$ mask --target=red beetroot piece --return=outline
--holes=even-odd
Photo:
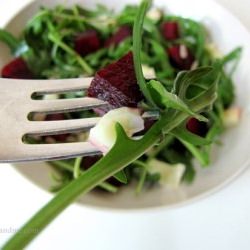
[[[46,115],[46,116],[45,120],[48,121],[64,120],[65,120],[65,118],[64,114],[60,113],[58,114],[50,114]],[[56,141],[61,142],[65,142],[67,138],[70,135],[68,134],[57,134],[59,135],[54,135],[48,136],[54,138]]]
[[[170,62],[173,66],[180,70],[190,70],[195,60],[195,58],[190,50],[184,45],[174,45],[174,46],[168,49],[167,52],[169,56]]]
[[[132,30],[129,26],[125,25],[123,26],[122,26],[108,39],[107,40],[105,43],[105,47],[111,47],[109,46],[114,45],[116,46],[126,39],[127,38],[132,36]]]
[[[29,69],[27,64],[22,58],[18,57],[3,67],[2,72],[1,74],[3,78],[22,79],[33,79],[34,77],[30,69]]]
[[[189,132],[193,133],[202,137],[205,137],[207,133],[208,129],[207,127],[207,123],[203,122],[200,121],[195,118],[190,118],[187,122],[186,127]]]
[[[46,119],[44,120],[48,121],[63,120],[65,120],[65,118],[64,114],[60,113],[56,113],[58,114],[50,114],[46,115]]]
[[[171,41],[178,39],[180,36],[179,28],[179,24],[177,22],[171,21],[167,21],[169,22],[163,22],[161,26],[162,35],[163,35],[166,40]]]
[[[95,76],[88,90],[88,96],[93,97],[109,102],[110,106],[109,109],[119,108],[123,106],[132,107],[136,107],[139,101],[141,101],[143,97],[138,86],[134,69],[133,54],[130,52],[119,60],[98,71]]]
[[[83,170],[87,170],[92,166],[103,157],[101,156],[87,156],[82,158],[81,167]]]
[[[75,51],[79,53],[81,56],[85,56],[92,53],[97,51],[101,46],[101,42],[97,32],[94,30],[88,30],[84,32],[79,34],[78,34],[74,41],[74,45]]]

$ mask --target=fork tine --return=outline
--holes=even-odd
[[[33,121],[29,122],[27,127],[26,125],[25,129],[29,132],[27,132],[27,135],[40,135],[38,136],[47,135],[60,134],[67,133],[71,133],[85,130],[85,131],[90,129],[93,127],[100,121],[101,117],[90,117],[92,118],[72,119],[68,120],[50,121]],[[154,119],[158,119],[159,115],[154,112],[146,112],[141,116],[145,119],[149,118]]]
[[[83,130],[87,130],[95,126],[100,119],[99,117],[96,117],[92,118],[86,118],[71,120],[51,121],[37,121],[29,122],[29,125],[27,129],[29,132],[26,134],[31,135],[49,135],[63,133],[70,133],[79,131]]]
[[[19,154],[13,154],[14,159],[11,160],[11,162],[34,161],[42,161],[53,160],[73,158],[81,156],[101,155],[99,154],[101,154],[99,150],[91,144],[88,142],[78,142],[74,143],[51,144],[36,144],[38,145],[23,144],[18,153]]]
[[[34,93],[42,95],[44,94],[63,93],[63,92],[76,91],[88,89],[90,85],[93,78],[88,77],[90,78],[81,78],[69,79],[59,80],[55,79],[49,80],[30,80],[28,83],[29,85],[32,89]]]
[[[32,108],[31,112],[36,112],[53,113],[66,112],[70,112],[82,110],[87,110],[103,106],[108,105],[108,103],[97,99],[95,98],[83,97],[85,98],[66,99],[50,100],[32,100]]]

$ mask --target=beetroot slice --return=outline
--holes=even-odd
[[[79,34],[78,34],[74,41],[74,47],[76,52],[82,56],[85,56],[92,53],[97,51],[101,46],[101,42],[97,32],[94,30],[88,30],[84,32]]]
[[[34,78],[33,74],[28,67],[27,63],[21,58],[20,57],[13,60],[9,63],[3,67],[1,74],[3,78],[22,79],[32,79]]]
[[[129,26],[123,25],[125,26],[121,26],[110,38],[106,40],[105,45],[105,47],[111,47],[109,46],[114,45],[116,46],[126,39],[127,38],[131,36],[132,36],[132,30]]]
[[[171,21],[167,21],[169,22],[163,22],[161,26],[161,28],[162,34],[165,39],[169,41],[172,41],[177,39],[180,38],[179,25],[177,22]]]
[[[187,122],[186,127],[188,131],[194,134],[198,135],[202,137],[205,137],[207,133],[208,129],[207,127],[207,123],[203,122],[200,121],[195,118],[190,118]]]
[[[110,106],[109,109],[119,108],[123,106],[132,107],[136,107],[139,101],[141,101],[143,98],[142,94],[137,83],[134,67],[133,58],[133,54],[130,52],[116,62],[113,63],[98,71],[92,81],[90,86],[88,90],[88,96],[93,97],[109,102]]]
[[[168,56],[169,54],[170,63],[176,68],[180,70],[190,70],[195,60],[195,58],[190,50],[184,45],[176,45],[171,47],[167,50]],[[184,46],[185,53],[184,57],[182,54],[181,56],[181,46]]]

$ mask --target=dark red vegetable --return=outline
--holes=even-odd
[[[92,81],[91,85],[88,90],[88,96],[93,97],[109,102],[110,106],[109,109],[119,108],[123,106],[132,107],[136,107],[139,101],[141,101],[143,97],[138,85],[137,82],[134,69],[133,56],[131,52],[127,54],[119,60],[98,71]]]
[[[92,53],[97,51],[101,46],[101,42],[97,32],[94,30],[88,30],[84,32],[79,34],[78,34],[74,41],[74,45],[75,51],[77,51],[81,56],[85,56]]]
[[[87,170],[92,166],[103,157],[101,156],[87,156],[82,158],[81,167],[83,170]]]
[[[27,63],[20,57],[13,60],[9,63],[3,67],[1,74],[3,78],[23,79],[32,79],[34,78],[33,74],[30,69],[29,70]]]
[[[61,113],[56,113],[58,114],[47,114],[45,120],[48,121],[63,120],[65,120],[65,115]]]
[[[123,26],[122,26],[108,39],[107,40],[105,43],[105,47],[111,47],[109,46],[114,45],[116,46],[127,38],[131,36],[132,36],[132,30],[129,26],[125,25]]]
[[[171,64],[175,67],[180,70],[190,70],[193,63],[194,63],[195,59],[195,58],[190,50],[184,45],[174,45],[167,50]]]
[[[192,133],[193,133],[202,137],[205,137],[207,133],[208,129],[207,127],[207,123],[203,122],[200,121],[195,118],[190,118],[187,122],[186,126],[187,130],[191,132]]]
[[[171,41],[178,39],[180,36],[179,28],[179,24],[177,22],[171,21],[167,21],[169,22],[163,22],[161,26],[162,35],[163,35],[166,40]]]

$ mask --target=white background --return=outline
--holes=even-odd
[[[29,249],[44,249],[48,250],[59,249],[118,250],[166,250],[212,250],[250,250],[250,169],[231,185],[213,196],[187,206],[178,209],[144,214],[140,213],[115,213],[92,210],[73,205],[67,210],[33,242]],[[35,186],[21,176],[8,165],[0,165],[0,245],[19,227],[33,214],[50,199],[50,195]],[[250,30],[249,0],[217,0],[237,16]],[[19,8],[30,0],[9,0],[0,5],[0,27]],[[1,233],[5,229],[10,232]]]

